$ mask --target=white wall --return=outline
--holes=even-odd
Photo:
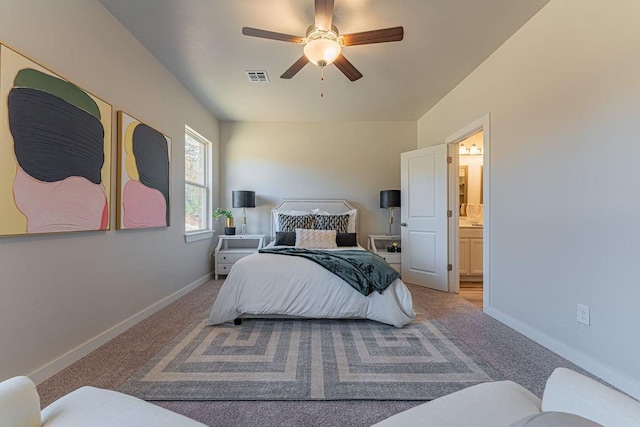
[[[388,211],[379,207],[379,190],[400,188],[400,153],[416,149],[416,122],[222,122],[221,127],[221,161],[223,165],[221,184],[221,204],[228,209],[231,204],[231,191],[244,189],[256,191],[256,209],[247,209],[248,233],[270,233],[269,211],[283,198],[343,198],[349,200],[360,211],[360,227],[359,240],[362,245],[366,245],[366,234],[385,234],[388,230]],[[240,217],[240,210],[236,209],[235,216]]]
[[[639,398],[640,396],[640,335],[637,318],[640,289],[638,278],[640,230],[637,213],[640,209],[638,165],[640,154],[637,125],[640,114],[640,56],[638,52],[640,36],[640,3],[636,0],[553,0],[418,122],[418,147],[443,143],[445,138],[485,114],[491,113],[491,176],[484,175],[491,188],[490,251],[491,284],[487,312]],[[591,306],[591,327],[576,323],[576,303]]]
[[[208,252],[212,240],[188,244],[184,243],[184,127],[186,123],[217,144],[219,133],[217,120],[155,59],[96,0],[0,0],[0,41],[96,95],[113,106],[113,178],[111,200],[111,231],[24,237],[0,238],[0,379],[19,374],[30,374],[39,382],[124,328],[122,322],[191,284],[196,285],[209,274]],[[171,227],[163,229],[115,231],[116,112],[119,108],[170,136],[173,142],[171,172]]]

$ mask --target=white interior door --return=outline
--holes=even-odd
[[[447,156],[446,145],[442,144],[401,154],[401,204],[402,280],[409,283],[448,292],[448,228],[447,205]]]

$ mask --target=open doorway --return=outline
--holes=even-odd
[[[491,306],[490,255],[490,144],[490,114],[487,114],[446,138],[449,168],[448,177],[449,220],[448,225],[449,259],[449,291],[459,293],[484,310]]]
[[[458,197],[459,257],[459,292],[460,296],[482,309],[483,305],[483,188],[483,131],[481,130],[459,142],[458,151]]]

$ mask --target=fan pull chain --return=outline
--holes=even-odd
[[[320,97],[323,98],[324,96],[323,90],[324,76],[324,67],[321,67],[321,92]]]

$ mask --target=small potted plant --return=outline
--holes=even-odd
[[[219,217],[224,215],[226,218],[224,233],[226,235],[235,235],[235,231],[233,215],[230,210],[225,210],[217,207],[213,214],[214,219],[218,219]]]

